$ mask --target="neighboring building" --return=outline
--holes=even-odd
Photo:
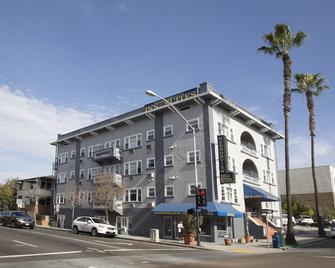
[[[50,196],[43,198],[39,200],[38,210],[38,214],[43,215],[49,215],[49,216],[53,214],[52,198],[53,194],[54,178],[53,176],[39,176],[41,177],[36,177],[25,179],[19,180],[16,182],[17,188],[17,197],[16,202],[18,210],[24,210],[33,217],[33,213],[35,204],[31,200],[30,198],[26,196],[24,191],[25,187],[32,188],[34,184],[38,184],[40,188],[50,190]]]
[[[290,169],[290,180],[292,200],[293,201],[315,208],[315,202],[314,187],[312,175],[312,170],[309,166],[308,168],[302,168]],[[325,166],[321,166],[315,167],[317,185],[318,189],[319,197],[319,204],[322,209],[335,209],[335,168],[329,165]],[[283,202],[285,202],[286,195],[286,191],[285,170],[279,170],[278,173],[278,180],[280,193],[282,198]]]
[[[159,228],[161,237],[176,238],[176,226],[180,219],[180,214],[195,206],[195,196],[194,161],[197,160],[199,183],[201,187],[207,189],[208,213],[204,218],[201,228],[201,239],[208,241],[221,241],[226,236],[237,238],[244,237],[245,228],[243,216],[245,211],[253,212],[254,216],[262,217],[261,209],[273,209],[272,221],[279,226],[280,209],[276,176],[275,141],[283,138],[274,130],[272,125],[256,117],[214,90],[210,84],[206,82],[197,87],[167,98],[196,129],[197,153],[194,157],[192,132],[181,118],[160,100],[119,116],[61,135],[52,144],[56,146],[56,201],[59,205],[58,218],[66,228],[71,226],[71,209],[66,202],[65,193],[69,180],[80,186],[85,203],[76,209],[76,216],[82,215],[103,216],[105,211],[95,203],[95,176],[102,173],[109,173],[122,180],[124,191],[123,200],[115,200],[115,212],[110,219],[120,230],[132,234],[149,236],[149,228]],[[230,171],[236,173],[236,184],[220,184],[219,160],[217,141],[217,135],[225,135],[227,139],[226,145],[228,157],[224,161]]]

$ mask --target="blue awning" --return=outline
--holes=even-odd
[[[245,184],[244,185],[244,198],[258,198],[262,201],[279,201],[279,198],[275,196],[260,188],[253,186]]]
[[[154,214],[169,214],[167,215],[176,214],[186,214],[188,209],[195,209],[195,204],[193,203],[162,203],[153,209]],[[208,202],[207,207],[204,207],[204,209],[207,209],[209,214],[220,216],[242,217],[243,213],[238,211],[229,204],[220,203],[216,202]]]

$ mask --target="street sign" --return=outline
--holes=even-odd
[[[220,183],[223,184],[229,184],[236,183],[235,174],[234,172],[225,172],[227,173],[220,174]]]
[[[265,214],[272,214],[273,212],[273,210],[271,209],[262,209],[261,212]]]

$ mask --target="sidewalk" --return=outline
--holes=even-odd
[[[116,237],[122,239],[145,242],[150,243],[156,243],[173,246],[193,248],[203,250],[211,250],[220,251],[228,253],[243,254],[260,254],[279,253],[288,250],[292,249],[293,247],[276,248],[272,248],[272,242],[273,241],[269,240],[269,248],[266,239],[260,239],[251,243],[246,244],[234,243],[230,246],[222,244],[207,242],[202,242],[200,247],[192,245],[187,245],[182,242],[176,240],[160,239],[159,242],[150,241],[149,237],[136,236],[130,235],[121,235],[121,234]],[[317,243],[322,240],[328,238],[321,238],[317,237],[317,230],[316,232],[310,230],[306,231],[296,231],[296,239],[298,243],[298,247],[303,247],[310,244]],[[36,225],[36,227],[68,232],[72,232],[72,229],[66,229],[54,227],[48,227]]]

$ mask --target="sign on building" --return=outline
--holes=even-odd
[[[223,135],[218,135],[217,137],[218,143],[218,147],[219,165],[220,183],[223,184],[229,184],[234,183],[236,182],[235,177],[235,173],[233,172],[228,171],[228,158],[227,141],[226,137]]]

